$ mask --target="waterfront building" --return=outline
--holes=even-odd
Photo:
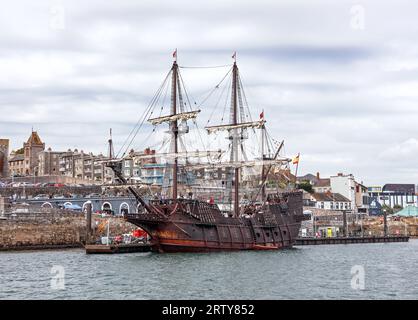
[[[162,186],[164,182],[164,173],[167,166],[166,164],[156,163],[147,163],[142,166],[141,169],[140,181],[143,183],[148,184]]]
[[[357,210],[358,213],[368,213],[370,200],[369,199],[368,191],[366,186],[365,186],[361,183],[355,182],[355,203]]]
[[[370,202],[368,188],[361,183],[357,182],[352,174],[347,174],[339,173],[328,178],[321,178],[318,171],[317,175],[308,174],[304,176],[298,177],[297,181],[300,183],[307,180],[312,186],[313,191],[318,194],[325,193],[332,193],[339,194],[348,199],[351,203],[351,208],[354,212],[363,213],[368,213],[369,205]]]
[[[4,178],[8,176],[9,171],[8,166],[9,144],[9,140],[7,139],[0,139],[0,178]]]
[[[314,184],[312,188],[316,193],[320,193],[331,192],[331,185],[330,178],[318,178],[318,179]]]
[[[36,176],[39,172],[39,153],[45,150],[45,143],[43,143],[36,131],[32,131],[30,136],[26,143],[24,143],[24,163],[25,167],[24,172],[25,175]]]
[[[324,193],[315,193],[310,194],[305,192],[304,201],[304,205],[307,206],[314,207],[318,209],[331,210],[352,210],[352,202],[341,194],[328,192]]]
[[[25,171],[25,160],[24,155],[25,154],[21,153],[12,152],[9,159],[8,163],[9,167],[9,172],[11,176],[23,176]]]
[[[86,153],[82,150],[79,152],[76,148],[73,152],[70,148],[67,152],[60,154],[59,159],[59,172],[61,176],[71,177],[87,181],[107,183],[112,183],[114,178],[113,174],[110,169],[106,167],[105,162],[109,159],[101,154],[95,155],[92,153]]]
[[[124,178],[128,181],[132,183],[146,184],[163,187],[167,187],[171,185],[171,164],[167,163],[161,163],[155,150],[151,150],[150,148],[147,148],[143,151],[137,152],[133,150],[122,160],[122,173]],[[180,184],[189,185],[193,179],[194,175],[189,172],[184,172],[179,168],[178,177],[178,183]]]
[[[319,173],[318,171],[316,175],[311,174],[307,174],[303,176],[297,177],[297,183],[299,184],[303,182],[308,182],[312,185],[312,189],[317,193],[321,193],[330,192],[331,190],[330,178],[321,178]]]
[[[36,131],[32,131],[30,136],[27,141],[23,144],[23,148],[12,153],[9,158],[8,163],[10,174],[14,175],[29,176],[35,176],[39,175],[39,154],[45,150],[45,143],[43,143]]]
[[[405,207],[409,205],[418,206],[418,198],[417,189],[414,184],[385,184],[383,187],[375,186],[368,187],[368,194],[370,198],[370,203],[377,204],[381,209],[381,206],[387,206],[393,208],[396,206]],[[377,210],[374,214],[382,214],[381,210]]]
[[[60,170],[59,172],[60,165],[59,160],[60,162],[60,156],[65,152],[60,152],[54,151],[53,152],[51,148],[49,148],[45,151],[40,152],[38,156],[39,168],[38,175],[41,176],[46,176],[51,175],[53,176],[60,175]]]
[[[362,183],[357,182],[352,174],[347,174],[339,173],[335,176],[330,176],[330,184],[332,192],[339,193],[351,201],[351,206],[355,212],[364,213],[368,213],[369,201],[367,189]]]
[[[135,152],[132,150],[127,157],[124,158],[122,164],[122,172],[125,179],[131,182],[136,183],[141,183],[141,165],[144,163],[155,163],[155,158],[145,159],[141,158],[141,156],[146,155],[150,155],[155,154],[155,150],[151,150],[148,148],[143,152]]]

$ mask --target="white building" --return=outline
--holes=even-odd
[[[334,193],[328,192],[326,193],[317,193],[309,194],[310,199],[309,203],[313,206],[318,209],[333,210],[352,210],[352,203],[349,199],[338,193]]]

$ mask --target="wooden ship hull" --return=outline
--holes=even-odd
[[[249,212],[238,218],[230,217],[224,217],[217,206],[195,200],[179,200],[175,203],[171,203],[156,205],[150,204],[151,209],[161,211],[156,213],[129,214],[125,216],[127,221],[144,229],[151,236],[152,250],[159,252],[205,252],[239,250],[272,250],[292,247],[297,237],[303,219],[302,204],[302,196],[301,191],[283,194],[287,202],[266,204],[257,211]]]

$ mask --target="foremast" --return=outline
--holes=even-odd
[[[237,88],[238,68],[235,60],[233,65],[232,94],[232,125],[238,125],[237,116],[237,95],[238,91]],[[237,166],[234,170],[234,216],[237,217],[239,216],[239,180],[240,170]],[[239,161],[238,156],[238,145],[240,141],[237,139],[241,139],[241,135],[238,134],[238,129],[234,128],[232,131],[233,135],[232,136],[231,161]]]

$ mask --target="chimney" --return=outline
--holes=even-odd
[[[343,173],[339,173],[336,175],[340,176],[343,176]]]
[[[318,171],[316,174],[316,177],[319,181],[320,177],[320,173]]]

